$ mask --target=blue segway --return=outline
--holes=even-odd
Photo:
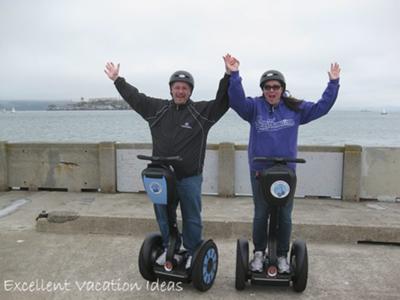
[[[158,279],[179,282],[188,283],[193,282],[194,287],[200,291],[206,291],[212,286],[216,277],[218,266],[218,250],[216,244],[210,239],[202,242],[193,255],[191,268],[187,269],[185,267],[188,255],[186,250],[177,250],[177,244],[180,237],[176,220],[172,217],[174,214],[172,202],[176,197],[176,177],[172,166],[173,162],[181,161],[182,160],[179,156],[171,157],[162,157],[138,155],[138,159],[151,161],[142,172],[142,178],[146,192],[150,199],[155,204],[166,205],[168,215],[169,241],[165,263],[162,267],[156,264],[156,259],[164,252],[161,233],[151,233],[145,239],[141,247],[139,254],[139,270],[144,279],[150,281],[154,281]]]
[[[263,193],[270,209],[270,213],[268,223],[268,233],[267,246],[268,252],[265,258],[264,263],[263,272],[252,272],[249,268],[249,247],[247,239],[237,239],[237,248],[235,286],[237,290],[243,290],[248,280],[253,284],[268,285],[277,285],[288,286],[292,283],[293,289],[297,292],[302,292],[306,289],[308,274],[308,258],[307,249],[305,241],[298,239],[293,242],[290,253],[290,264],[291,270],[289,274],[282,274],[278,273],[277,255],[277,242],[278,218],[279,208],[285,205],[293,199],[296,186],[296,175],[294,171],[286,165],[289,163],[305,163],[304,159],[281,158],[275,157],[255,157],[254,161],[272,162],[273,166],[263,170],[258,174],[257,178],[261,183]]]

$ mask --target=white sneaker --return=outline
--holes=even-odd
[[[278,272],[282,274],[283,273],[290,273],[290,267],[287,260],[287,257],[283,256],[279,256],[281,257],[278,257]]]
[[[187,258],[186,262],[185,269],[190,269],[191,267],[192,260],[192,256],[190,254]]]
[[[160,266],[164,266],[166,259],[167,249],[165,249],[163,253],[157,258],[156,263],[156,264]],[[181,262],[182,258],[182,256],[177,254],[174,254],[174,258],[178,264]]]
[[[251,271],[256,272],[262,272],[263,268],[264,258],[263,252],[261,251],[256,251],[254,254],[253,260],[251,261],[250,266]]]
[[[156,263],[157,265],[162,266],[165,264],[166,259],[167,249],[165,249],[163,253],[157,258]]]

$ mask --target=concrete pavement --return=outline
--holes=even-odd
[[[38,231],[45,232],[72,233],[100,233],[138,235],[157,229],[152,206],[144,193],[120,193],[114,194],[92,193],[44,192],[12,191],[0,193],[0,209],[9,207],[18,206],[15,212],[5,219],[0,218],[0,230],[3,223],[16,228],[35,225]],[[301,237],[309,241],[339,242],[375,241],[400,243],[400,202],[379,202],[375,201],[359,202],[347,202],[339,200],[321,199],[295,199],[295,205],[293,213],[293,237]],[[202,214],[206,236],[227,238],[250,237],[253,212],[253,203],[250,197],[223,198],[212,196],[203,196],[203,209]],[[40,219],[36,224],[35,219],[43,209],[49,213],[49,218]],[[26,214],[23,220],[18,216],[22,213]],[[21,201],[27,202],[21,205]]]
[[[120,236],[96,234],[66,234],[40,233],[30,230],[7,230],[3,228],[0,233],[0,300],[47,299],[265,299],[381,299],[398,299],[400,288],[398,281],[400,274],[400,250],[394,246],[385,246],[321,243],[308,243],[309,257],[309,278],[306,290],[301,294],[297,294],[290,288],[255,286],[247,286],[244,291],[236,291],[234,287],[235,259],[235,240],[215,238],[219,251],[219,267],[215,284],[208,292],[200,293],[190,285],[172,285],[162,288],[161,283],[150,285],[141,277],[138,271],[137,259],[139,250],[143,237],[135,236]]]
[[[236,238],[240,236],[250,237],[252,210],[251,198],[246,197],[232,198],[203,197],[203,208],[206,236],[212,237],[218,245],[220,261],[217,279],[211,290],[202,294],[189,285],[173,286],[149,285],[138,273],[137,259],[140,246],[146,233],[155,229],[151,205],[144,194],[113,194],[12,191],[0,193],[0,299],[143,299],[147,298],[168,299],[191,299],[195,298],[216,299],[259,299],[264,298],[279,299],[398,299],[400,288],[398,281],[400,274],[400,247],[392,245],[356,244],[357,241],[370,239],[397,244],[400,240],[400,203],[363,202],[351,203],[338,200],[296,199],[294,214],[294,235],[306,237],[309,253],[309,279],[307,288],[303,294],[296,294],[289,288],[248,286],[243,292],[235,291],[234,284]],[[42,210],[52,212],[47,219],[34,220]],[[70,221],[64,221],[74,215],[78,217]],[[132,291],[124,291],[129,286]]]

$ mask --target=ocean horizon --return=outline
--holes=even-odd
[[[94,143],[104,141],[113,141],[121,143],[151,143],[150,131],[146,122],[134,110],[111,110],[109,111],[21,111],[0,113],[0,140],[12,143],[23,142],[35,142],[52,143],[57,142]],[[298,140],[298,145],[306,145],[343,146],[347,144],[353,144],[363,146],[400,147],[400,112],[387,110],[385,115],[379,110],[362,109],[358,111],[337,109],[331,111],[325,116],[308,124],[300,126]],[[229,110],[216,125],[211,128],[207,143],[231,142],[237,144],[248,144],[249,124],[243,120],[233,111]]]

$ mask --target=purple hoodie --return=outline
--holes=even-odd
[[[270,166],[263,162],[253,162],[253,158],[259,156],[297,158],[297,142],[299,125],[305,124],[327,114],[335,102],[338,94],[339,86],[339,79],[329,81],[328,85],[323,94],[321,99],[316,103],[305,101],[301,103],[299,111],[294,111],[288,108],[282,100],[274,107],[268,103],[263,96],[253,98],[249,97],[246,98],[241,82],[242,80],[238,72],[232,72],[228,91],[230,107],[236,111],[240,117],[249,122],[251,127],[250,132],[250,138],[248,148],[248,158],[251,171],[258,171]],[[291,168],[295,170],[295,164],[288,164]]]

